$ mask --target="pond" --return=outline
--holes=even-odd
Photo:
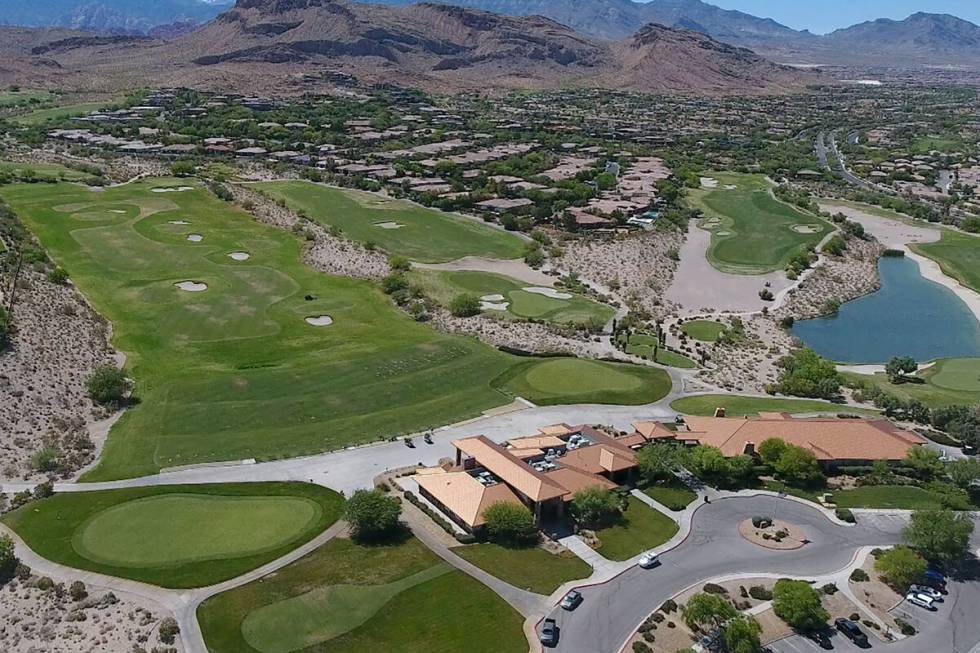
[[[921,362],[942,358],[973,357],[980,355],[980,324],[966,305],[952,290],[922,277],[916,262],[904,257],[883,257],[878,264],[882,285],[879,291],[842,305],[836,315],[797,322],[791,332],[822,356],[838,362],[857,364],[881,364],[896,356],[910,356]]]

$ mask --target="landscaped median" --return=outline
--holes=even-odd
[[[522,630],[522,617],[489,589],[460,571],[454,570],[408,533],[384,543],[365,545],[346,538],[336,538],[301,559],[267,577],[210,598],[198,608],[198,619],[210,653],[290,653],[294,651],[329,651],[333,653],[362,653],[370,651],[398,651],[404,653],[526,653],[527,643]]]
[[[16,532],[38,555],[67,566],[171,588],[203,587],[234,578],[280,557],[317,536],[341,517],[343,498],[337,493],[316,485],[290,482],[146,487],[116,490],[64,493],[30,503],[3,516],[2,521]]]

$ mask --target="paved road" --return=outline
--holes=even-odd
[[[563,653],[615,652],[627,640],[638,625],[664,601],[688,588],[716,577],[739,573],[757,573],[818,576],[830,574],[848,566],[860,547],[893,545],[898,542],[906,519],[901,515],[885,515],[861,521],[857,526],[847,527],[834,524],[819,510],[791,500],[771,497],[721,499],[701,507],[695,515],[690,536],[675,549],[661,556],[662,565],[649,571],[633,567],[608,583],[582,589],[585,601],[576,611],[569,613],[556,608],[550,615],[558,621],[562,634],[557,649]],[[811,543],[799,551],[773,553],[751,544],[738,535],[737,524],[754,515],[772,515],[803,527]]]

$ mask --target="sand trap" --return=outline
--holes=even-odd
[[[151,192],[158,193],[183,192],[193,190],[193,187],[187,186],[180,186],[178,187],[160,187],[151,189]]]
[[[174,284],[178,289],[189,292],[204,292],[209,287],[204,283],[192,281],[182,281]]]
[[[174,225],[189,225],[190,223],[189,221],[181,220],[172,220],[168,223]]]
[[[538,287],[526,287],[522,289],[529,293],[541,295],[551,298],[561,300],[565,300],[572,299],[573,295],[566,293],[560,292],[550,288]]]
[[[480,299],[485,302],[501,302],[505,300],[505,296],[498,294],[489,294],[481,297]]]
[[[116,214],[124,214],[127,212],[126,211],[116,209],[118,210],[109,210],[108,212]]]
[[[728,236],[732,235],[732,232],[726,231],[719,231],[714,234],[717,236]]]
[[[719,184],[717,180],[711,177],[700,177],[700,183],[703,188],[717,188]]]
[[[798,224],[791,227],[794,232],[805,234],[812,234],[819,233],[824,229],[817,225]]]
[[[198,242],[202,242],[204,237],[202,236],[204,235],[196,234],[190,234],[186,237],[188,241],[197,243]]]
[[[494,302],[482,301],[481,304],[481,310],[486,311],[488,310],[493,311],[506,311],[509,306],[509,302]]]
[[[236,261],[244,261],[249,259],[250,255],[245,252],[233,252],[228,254],[228,257]]]
[[[331,317],[326,315],[319,316],[311,317],[306,317],[305,321],[312,326],[323,327],[331,325],[333,321]]]
[[[725,191],[726,190],[737,190],[738,186],[733,184],[729,184],[724,186]]]
[[[375,223],[374,227],[375,226],[384,229],[391,230],[395,230],[404,227],[404,225],[396,222],[387,221],[389,222],[385,222]]]

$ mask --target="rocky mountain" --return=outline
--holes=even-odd
[[[88,31],[119,33],[148,33],[155,28],[177,25],[179,29],[186,30],[186,24],[198,25],[210,20],[232,5],[232,0],[4,0],[0,5],[0,24],[33,27],[63,27]]]
[[[980,27],[970,22],[951,15],[922,13],[917,13],[904,20],[899,21],[883,19],[862,23],[845,29],[838,30],[822,38],[822,45],[847,51],[855,51],[886,56],[897,51],[910,58],[929,58],[938,56],[965,57],[975,60],[980,56]]]
[[[820,77],[770,63],[750,51],[718,42],[699,32],[649,25],[627,39],[613,42],[583,35],[549,18],[505,16],[451,5],[426,3],[395,7],[338,0],[239,0],[233,8],[197,30],[168,42],[147,38],[97,37],[50,40],[32,49],[30,57],[45,57],[48,72],[55,66],[76,81],[86,79],[145,85],[147,80],[169,85],[195,85],[264,93],[283,92],[299,79],[310,80],[325,72],[347,72],[368,83],[386,82],[443,91],[570,87],[605,87],[640,91],[725,92],[757,92],[799,89]]]

